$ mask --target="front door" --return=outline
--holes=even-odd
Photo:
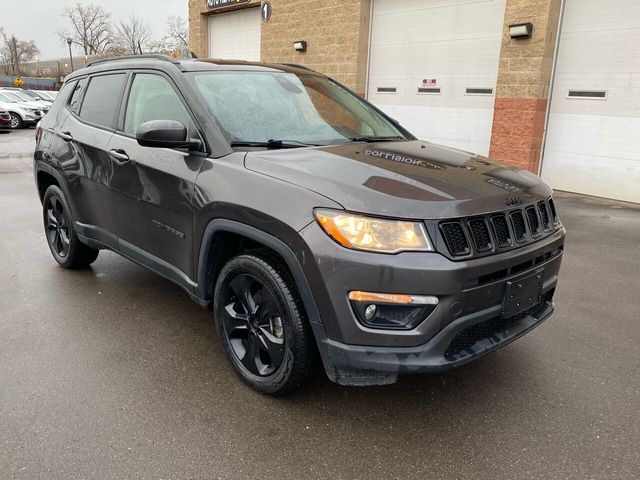
[[[194,283],[189,279],[194,278],[192,254],[193,214],[193,197],[196,178],[203,161],[204,155],[176,149],[141,147],[134,137],[141,123],[152,120],[176,120],[186,125],[191,137],[199,137],[195,125],[170,79],[159,73],[134,73],[125,106],[124,120],[110,141],[109,150],[112,162],[112,173],[110,184],[112,203],[118,238],[118,248],[125,254],[176,280],[184,286]]]

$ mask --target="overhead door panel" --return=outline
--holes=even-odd
[[[640,203],[640,24],[640,3],[636,0],[618,0],[604,3],[593,0],[571,0],[566,3],[559,48],[542,172],[543,179],[557,189]]]
[[[217,14],[209,16],[209,58],[224,59],[235,59],[251,61],[260,61],[261,35],[261,17],[259,8],[248,8],[221,14]]]
[[[420,138],[484,154],[489,150],[505,4],[505,0],[374,0],[372,16],[369,77],[367,95],[370,100]]]

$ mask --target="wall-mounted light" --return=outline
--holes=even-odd
[[[510,38],[530,38],[532,35],[533,27],[533,23],[527,22],[529,23],[518,24],[514,24],[509,26]]]
[[[307,48],[307,42],[302,40],[303,41],[295,41],[293,45],[294,45],[294,49],[298,52],[306,52]]]

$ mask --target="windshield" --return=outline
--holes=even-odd
[[[188,75],[191,81],[204,97],[225,137],[230,143],[280,141],[285,142],[318,145],[345,143],[361,137],[406,138],[399,129],[365,102],[327,78],[315,75],[301,75],[277,72],[246,72],[229,71],[225,72],[194,72]]]
[[[22,101],[32,101],[35,99],[24,92],[19,92],[15,91],[10,93]]]
[[[17,99],[9,94],[7,94],[4,92],[0,92],[0,99],[9,103],[15,103],[23,101],[19,99]]]

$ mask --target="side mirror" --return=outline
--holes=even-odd
[[[189,147],[189,142],[187,136],[187,128],[181,122],[170,120],[153,120],[151,121],[143,122],[139,127],[136,134],[136,138],[139,145],[146,147],[167,148],[174,148]]]

